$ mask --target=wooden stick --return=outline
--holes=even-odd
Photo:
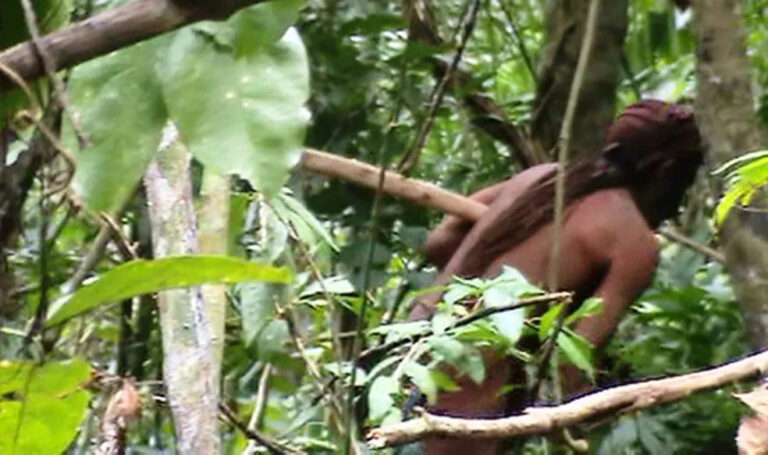
[[[433,208],[469,220],[476,221],[488,207],[456,193],[441,189],[435,185],[409,178],[394,172],[386,171],[382,191],[387,194],[405,199],[419,205]],[[305,170],[325,176],[350,181],[366,187],[374,189],[378,187],[380,169],[375,166],[355,160],[312,149],[306,149],[298,165]]]
[[[496,419],[468,419],[439,416],[425,413],[415,419],[371,430],[367,435],[368,445],[372,450],[406,443],[434,436],[462,438],[489,439],[507,438],[513,436],[543,434],[609,413],[626,413],[666,403],[678,401],[693,393],[727,384],[739,380],[755,377],[768,371],[768,350],[719,367],[694,373],[620,386],[587,395],[558,406],[529,408],[521,415]]]

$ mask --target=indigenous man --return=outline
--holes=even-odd
[[[686,189],[692,184],[703,157],[699,135],[692,114],[679,106],[649,99],[628,107],[609,129],[604,150],[600,157],[571,164],[566,170],[564,222],[560,237],[561,259],[556,265],[559,288],[576,292],[576,307],[585,297],[596,296],[603,300],[603,312],[579,321],[575,331],[599,349],[610,337],[627,308],[649,284],[658,260],[659,247],[654,232],[661,222],[677,213]],[[544,285],[550,265],[555,188],[555,164],[544,164],[529,169],[504,182],[476,193],[470,198],[489,205],[489,210],[474,224],[449,215],[428,237],[426,256],[441,269],[436,283],[446,285],[454,275],[465,277],[493,277],[505,264],[517,268],[534,284]],[[521,380],[520,367],[512,359],[486,357],[486,381],[478,385],[460,378],[461,391],[441,394],[431,412],[466,417],[499,417],[509,412],[509,402],[500,392],[508,383]],[[500,442],[433,439],[427,442],[427,453],[467,455],[499,451]],[[588,385],[573,369],[565,371],[564,386],[568,394],[584,390]],[[434,311],[435,298],[417,302],[410,315],[414,319],[429,317]]]

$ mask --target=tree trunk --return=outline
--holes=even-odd
[[[693,0],[692,5],[695,16],[694,26],[697,37],[697,69],[698,91],[696,101],[696,115],[711,161],[715,164],[734,158],[749,151],[766,146],[768,137],[760,126],[753,110],[754,100],[751,88],[751,72],[747,58],[738,0]],[[765,212],[735,208],[728,217],[720,234],[735,293],[739,301],[753,347],[768,347],[768,229],[768,217]]]
[[[589,0],[561,0],[551,3],[547,16],[547,41],[543,55],[537,92],[532,111],[531,135],[539,154],[543,154],[552,159],[556,154],[552,152],[557,143],[585,29]],[[621,53],[627,28],[627,0],[610,0],[602,3],[590,64],[582,86],[572,131],[571,146],[575,156],[599,153],[609,126],[614,119]]]
[[[187,288],[160,292],[158,298],[164,357],[163,366],[164,380],[176,430],[178,452],[185,454],[217,454],[220,450],[220,444],[217,418],[218,412],[219,391],[212,350],[211,330],[200,287]],[[177,139],[170,146],[161,148],[144,177],[151,219],[153,251],[156,258],[172,255],[189,254],[198,252],[198,243],[189,169],[190,155],[186,149]]]

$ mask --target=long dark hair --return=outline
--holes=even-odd
[[[679,206],[685,191],[692,182],[703,159],[700,137],[691,113],[681,107],[653,100],[647,100],[628,107],[610,128],[607,137],[607,146],[600,157],[571,164],[566,169],[566,185],[564,197],[566,206],[587,195],[606,188],[626,187],[637,193],[654,186],[657,193],[664,195],[664,200],[657,201],[665,207],[656,211],[652,208],[640,207],[648,223],[654,227],[663,219],[672,215],[669,209]],[[554,210],[556,170],[542,177],[508,207],[498,214],[495,223],[499,228],[481,238],[470,248],[464,248],[464,258],[452,258],[446,269],[446,273],[464,276],[478,276],[500,255],[528,238],[553,219]]]

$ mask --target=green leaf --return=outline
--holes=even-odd
[[[441,334],[457,320],[452,314],[444,311],[439,311],[431,318],[431,325],[432,331],[436,334]]]
[[[743,205],[748,205],[758,190],[768,184],[768,151],[759,151],[746,154],[728,162],[712,173],[718,175],[726,174],[728,189],[716,207],[714,219],[717,226],[722,224],[730,211],[736,204]]]
[[[290,290],[288,285],[276,283],[248,282],[238,286],[243,331],[242,335],[246,345],[250,346],[257,341],[259,335],[266,326],[271,323],[276,311],[276,305],[284,306],[290,298]]]
[[[438,388],[428,368],[415,362],[408,362],[403,369],[403,371],[413,382],[426,397],[430,404],[434,404],[437,399]]]
[[[400,388],[399,381],[391,376],[379,376],[372,382],[368,396],[369,410],[371,419],[377,421],[385,416],[393,409],[395,402],[392,396],[398,393]]]
[[[95,308],[104,303],[117,301],[143,294],[174,288],[193,286],[208,283],[234,283],[246,281],[267,281],[279,283],[289,283],[293,277],[288,269],[263,265],[231,257],[210,255],[197,255],[195,256],[176,256],[153,260],[135,260],[113,268],[96,280],[82,287],[72,294],[56,301],[49,310],[47,324],[51,326]]]
[[[314,247],[314,239],[308,235],[303,235],[300,233],[308,231],[318,234],[335,252],[339,252],[339,247],[333,240],[328,232],[316,217],[300,202],[294,198],[286,190],[277,194],[272,203],[275,211],[279,213],[282,218],[287,220],[296,230],[301,240]]]
[[[540,318],[538,334],[540,342],[541,341],[548,337],[558,316],[564,308],[565,304],[561,302],[560,304],[553,306]]]
[[[230,22],[234,25],[235,33],[233,43],[236,49],[237,55],[242,56],[252,55],[258,51],[260,47],[271,45],[277,41],[286,33],[287,29],[297,21],[300,10],[305,6],[306,0],[278,0],[249,7],[242,10],[234,15]]]
[[[77,434],[79,427],[85,416],[91,394],[82,386],[90,379],[91,368],[88,363],[81,359],[68,360],[48,363],[39,367],[27,362],[0,361],[0,387],[2,394],[0,401],[0,452],[4,454],[64,453]]]
[[[118,51],[80,65],[73,72],[68,86],[72,101],[80,116],[80,120],[91,145],[81,151],[75,143],[71,128],[66,129],[69,149],[73,151],[77,166],[72,186],[90,209],[112,213],[118,211],[130,196],[157,150],[167,118],[159,85],[154,75],[154,66],[157,54],[163,52],[167,39],[162,37]]]
[[[433,351],[441,361],[443,361],[452,366],[456,367],[459,371],[468,376],[477,384],[481,383],[485,377],[485,366],[479,351],[452,338],[443,336],[430,339],[429,344]]]
[[[517,308],[517,309],[500,312],[492,314],[489,318],[494,324],[502,335],[507,338],[510,344],[516,343],[520,336],[524,324],[525,308]],[[483,294],[483,300],[486,307],[491,308],[509,305],[516,301],[518,293],[506,286],[498,285],[485,290]]]
[[[603,302],[602,298],[596,297],[592,297],[585,300],[579,308],[565,319],[565,324],[569,325],[582,318],[594,315],[599,314],[603,311]]]
[[[590,378],[594,378],[593,355],[593,349],[589,342],[580,336],[569,330],[566,329],[560,332],[557,341],[558,346],[568,361],[569,361],[580,369],[588,374]]]
[[[167,54],[161,78],[164,96],[171,117],[177,125],[185,142],[194,156],[205,165],[222,174],[239,174],[260,191],[268,195],[276,194],[286,179],[290,168],[295,164],[301,152],[309,114],[304,105],[309,95],[308,63],[302,41],[295,29],[289,29],[280,41],[268,46],[255,48],[236,57],[231,49],[221,47],[193,28],[185,28],[177,33]]]
[[[433,369],[434,370],[430,370],[430,374],[434,383],[436,384],[439,390],[451,392],[460,390],[461,388],[451,377],[442,371]]]

